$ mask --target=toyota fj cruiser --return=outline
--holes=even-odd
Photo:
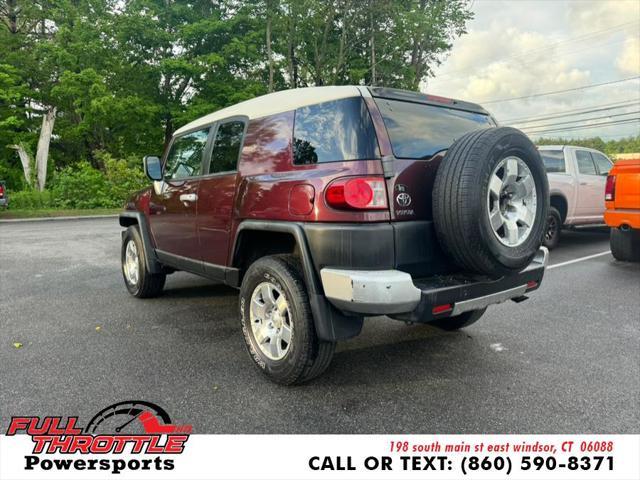
[[[359,335],[365,316],[386,315],[403,321],[430,323],[449,331],[475,323],[490,305],[510,300],[519,302],[540,285],[547,261],[547,250],[541,246],[550,199],[544,166],[534,145],[519,130],[498,127],[490,115],[476,104],[394,89],[342,86],[295,89],[262,96],[210,114],[178,129],[162,159],[151,155],[144,159],[145,170],[154,185],[132,196],[118,220],[123,228],[121,261],[125,285],[132,295],[142,298],[161,294],[167,274],[180,269],[240,288],[239,315],[246,346],[255,365],[274,381],[284,384],[300,383],[321,374],[330,363],[337,341]]]

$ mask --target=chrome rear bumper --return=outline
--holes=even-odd
[[[545,247],[541,247],[529,266],[517,273],[497,279],[492,279],[476,275],[461,275],[437,276],[424,279],[413,279],[409,274],[396,270],[363,271],[332,268],[323,268],[320,272],[325,295],[334,306],[343,311],[369,315],[393,315],[416,321],[427,321],[433,318],[432,309],[435,305],[449,304],[453,307],[446,315],[456,315],[472,310],[476,310],[522,296],[527,292],[534,290],[539,286],[548,262],[549,253]]]

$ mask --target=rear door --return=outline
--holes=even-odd
[[[198,201],[198,188],[202,173],[203,160],[208,141],[209,127],[186,133],[173,139],[164,162],[164,181],[155,183],[150,202],[150,226],[160,255],[166,254],[195,260],[199,259],[199,247],[196,229],[196,216]]]
[[[604,192],[606,177],[601,177],[599,174],[591,152],[587,150],[575,149],[577,171],[578,187],[576,210],[576,216],[585,221],[596,221],[603,216],[604,209]]]
[[[429,104],[393,98],[376,97],[375,102],[378,107],[388,134],[394,158],[393,165],[393,176],[388,182],[388,191],[392,219],[397,221],[416,220],[432,220],[431,194],[438,166],[447,150],[455,140],[468,132],[493,125],[492,121],[488,115],[469,111],[451,108],[444,98],[441,104],[433,102]]]
[[[229,249],[231,224],[237,180],[237,164],[242,147],[248,119],[244,117],[237,117],[219,121],[216,127],[208,160],[205,164],[205,175],[200,182],[198,192],[198,217],[197,226],[201,255],[205,269],[209,275],[220,280],[224,280],[224,267],[227,263],[227,258]]]

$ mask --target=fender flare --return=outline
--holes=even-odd
[[[559,189],[554,189],[549,191],[550,207],[551,203],[552,197],[560,198],[564,202],[566,206],[566,210],[563,220],[563,224],[570,216],[570,207],[576,207],[570,203],[567,197],[563,191]],[[562,216],[562,212],[561,213]]]
[[[127,211],[119,213],[119,224],[123,227],[128,227],[132,225],[138,225],[139,232],[143,243],[145,263],[147,268],[150,273],[154,274],[162,272],[162,266],[157,257],[155,251],[155,247],[153,243],[149,228],[147,219],[143,213],[135,211]],[[125,232],[121,232],[124,238]]]
[[[324,295],[322,285],[316,272],[303,228],[299,223],[294,222],[247,220],[239,224],[232,248],[232,259],[237,253],[237,241],[242,231],[265,231],[287,233],[292,235],[300,251],[304,279],[307,290],[317,335],[321,340],[330,341],[344,340],[358,335],[362,329],[363,317],[359,316],[347,316],[331,305]]]

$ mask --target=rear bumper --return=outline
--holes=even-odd
[[[382,270],[370,271],[324,268],[320,272],[325,295],[334,306],[344,311],[368,315],[389,315],[402,320],[422,322],[484,308],[492,304],[500,303],[508,300],[522,298],[525,293],[537,289],[541,282],[548,260],[548,249],[541,247],[531,264],[523,270],[515,274],[495,279],[477,275],[462,274],[450,275],[439,275],[421,279],[413,279],[409,274],[396,270]],[[434,307],[448,305],[448,309],[440,308],[438,313],[434,313]]]
[[[640,210],[636,209],[609,209],[605,211],[604,218],[606,224],[611,227],[619,227],[625,225],[635,229],[640,229]]]

